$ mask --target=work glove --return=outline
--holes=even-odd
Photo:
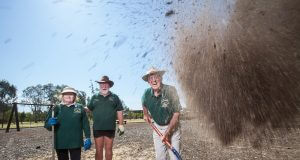
[[[90,138],[86,138],[88,139],[85,139],[84,144],[84,151],[85,151],[91,148],[92,143]]]
[[[55,116],[54,118],[50,118],[48,121],[48,125],[53,126],[57,124],[58,122],[57,118]]]
[[[119,125],[117,131],[117,132],[119,135],[120,136],[124,134],[125,129],[123,125]]]

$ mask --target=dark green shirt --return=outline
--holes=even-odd
[[[116,126],[117,111],[122,111],[123,107],[121,102],[118,96],[111,92],[105,97],[98,93],[98,94],[93,95],[87,107],[92,111],[93,115],[93,130],[115,130]]]
[[[83,144],[83,130],[86,138],[90,138],[90,128],[88,119],[83,107],[81,104],[76,104],[69,107],[65,105],[61,104],[57,105],[54,109],[54,115],[58,120],[58,124],[54,126],[55,138],[55,148],[58,149],[66,149],[79,148],[84,145]],[[47,122],[52,115],[50,110],[46,119],[45,123],[45,127],[49,130],[51,130],[51,126],[49,126]]]
[[[150,88],[146,89],[144,93],[142,98],[142,102],[143,106],[147,108],[155,122],[160,125],[168,125],[172,117],[175,112],[179,112],[181,109],[181,107],[178,95],[175,87],[173,86],[162,84],[161,93],[160,95],[156,97],[153,92],[152,88]]]

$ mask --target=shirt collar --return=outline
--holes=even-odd
[[[106,96],[102,95],[99,91],[98,96],[107,97],[111,95],[112,94],[110,90]]]
[[[76,104],[76,102],[73,103],[68,105],[62,102],[61,101],[60,105],[64,105],[68,107],[70,107]]]

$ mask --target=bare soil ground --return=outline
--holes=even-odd
[[[223,146],[216,140],[210,136],[210,134],[202,129],[192,129],[190,122],[182,121],[182,157],[187,160],[214,159],[226,160],[227,159],[234,160],[263,159],[267,160],[272,159],[290,160],[299,159],[300,155],[300,129],[293,130],[283,135],[279,133],[268,140],[261,143],[261,147],[258,149],[253,148],[250,142],[245,139],[241,138],[235,141],[235,143],[228,146]],[[31,128],[21,129],[21,133],[13,130],[9,133],[5,133],[5,130],[0,130],[0,160],[12,160],[27,159],[32,160],[51,159],[51,133],[41,127],[39,128]],[[114,153],[113,160],[150,160],[155,158],[152,140],[152,130],[144,123],[128,123],[126,126],[126,132],[124,136],[116,136],[113,149]],[[95,149],[93,145],[91,150],[82,153],[82,159],[94,159]]]

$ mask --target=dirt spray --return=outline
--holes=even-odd
[[[292,0],[267,0],[261,1],[243,0],[229,1],[217,0],[213,2],[204,0],[197,16],[197,21],[192,25],[182,25],[177,32],[178,38],[176,42],[174,64],[178,80],[185,94],[188,106],[200,117],[204,117],[211,126],[219,140],[224,144],[230,144],[237,137],[251,133],[261,133],[279,128],[292,129],[296,124],[296,120],[299,116],[300,70],[300,1]]]

